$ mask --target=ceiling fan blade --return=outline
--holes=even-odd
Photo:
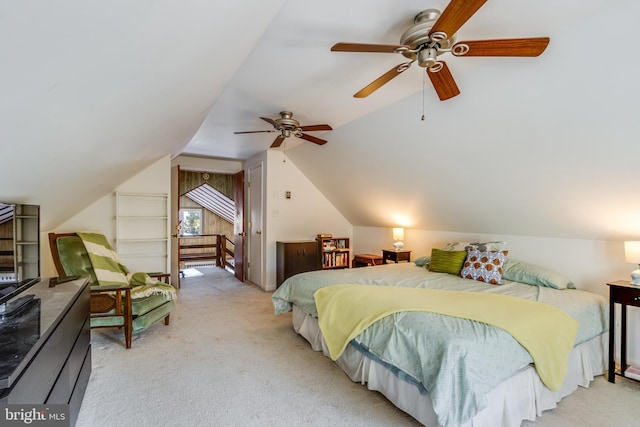
[[[331,126],[327,124],[320,124],[318,125],[314,125],[302,126],[299,128],[303,131],[317,131],[332,130]]]
[[[431,71],[431,69],[426,70],[427,74],[431,81],[441,101],[447,100],[460,94],[460,92],[454,79],[445,62],[441,62],[443,66],[439,71]]]
[[[549,37],[539,37],[535,38],[503,39],[490,40],[464,41],[456,43],[452,48],[452,53],[456,56],[506,56],[529,57],[539,56],[546,48],[550,40]],[[468,46],[468,52],[463,52],[467,49],[463,47]]]
[[[268,133],[275,132],[275,130],[262,130],[260,131],[248,131],[234,132],[234,134],[242,134],[259,133]]]
[[[411,63],[407,62],[408,63],[403,63],[393,68],[365,87],[355,94],[354,93],[354,97],[359,98],[363,98],[368,96],[372,93],[409,68]]]
[[[327,141],[310,135],[303,133],[299,135],[299,138],[301,138],[311,142],[319,145],[323,145],[327,143]]]
[[[350,52],[358,52],[381,53],[398,53],[397,49],[403,50],[410,49],[409,46],[401,45],[392,45],[374,44],[352,43],[348,43],[340,42],[331,47],[331,51]]]
[[[283,142],[285,139],[285,137],[281,135],[279,135],[274,141],[270,147],[271,148],[276,148],[280,146]]]
[[[454,35],[465,22],[488,0],[451,0],[429,32],[429,35],[433,37],[433,33],[443,33],[447,36],[441,39],[447,39]]]
[[[271,124],[276,130],[280,130],[280,124],[276,121],[272,119],[263,117],[261,117],[259,118]]]

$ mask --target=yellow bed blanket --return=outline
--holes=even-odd
[[[394,313],[405,311],[424,311],[478,321],[503,329],[514,337],[531,355],[537,372],[544,384],[551,390],[559,390],[567,373],[569,355],[575,343],[578,326],[578,322],[562,310],[547,304],[506,295],[429,289],[345,284],[324,287],[314,293],[317,308],[319,324],[332,359],[336,360],[342,353],[349,342],[377,320]]]

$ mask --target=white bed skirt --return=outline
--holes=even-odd
[[[578,386],[588,387],[594,376],[600,375],[607,371],[605,357],[608,344],[608,334],[604,334],[574,348],[570,355],[569,371],[560,391],[554,392],[545,387],[536,373],[534,368],[530,366],[521,370],[512,377],[501,383],[488,394],[487,399],[490,405],[461,427],[511,427],[520,426],[523,420],[534,420],[546,410],[554,408],[561,399],[576,390]],[[395,374],[381,364],[367,357],[349,344],[336,363],[353,381],[363,383],[371,390],[379,391],[396,406],[413,417],[426,426],[435,427],[439,425],[428,396],[422,394],[415,385],[398,378]],[[318,325],[317,319],[307,314],[294,305],[293,310],[293,329],[310,343],[313,350],[322,352],[328,357],[328,351]]]

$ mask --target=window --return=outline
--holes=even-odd
[[[180,234],[184,236],[200,235],[202,234],[203,218],[203,214],[202,209],[196,209],[191,208],[187,209],[180,209]]]

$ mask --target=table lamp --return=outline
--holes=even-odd
[[[399,251],[403,249],[405,244],[401,241],[404,240],[404,229],[402,228],[393,228],[393,240],[395,241],[393,245],[394,249],[394,250]]]
[[[640,241],[624,241],[625,255],[625,259],[626,263],[631,263],[639,265],[639,269],[634,270],[631,274],[632,280],[630,284],[640,286]]]

